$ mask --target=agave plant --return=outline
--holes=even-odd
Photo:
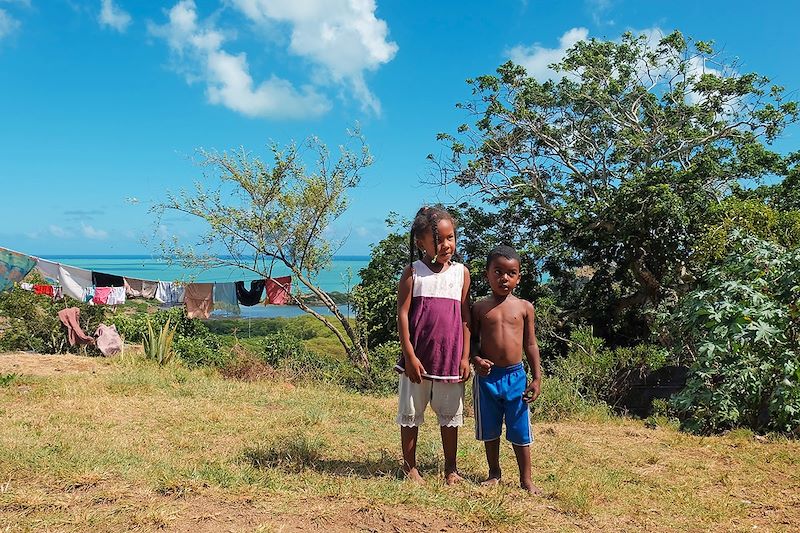
[[[157,333],[154,329],[150,320],[148,318],[147,325],[147,332],[143,339],[143,344],[145,357],[155,361],[162,365],[168,364],[174,356],[174,351],[172,346],[174,336],[176,332],[176,327],[171,327],[169,318]]]

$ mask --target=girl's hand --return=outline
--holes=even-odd
[[[473,357],[473,361],[477,373],[482,376],[486,376],[489,375],[491,368],[494,364],[492,361],[482,358],[478,356]]]
[[[471,372],[470,364],[468,359],[462,359],[460,365],[459,374],[460,372],[460,378],[462,382],[466,381],[469,379]]]
[[[405,360],[405,372],[410,381],[414,383],[421,383],[422,379],[422,374],[424,374],[425,370],[422,364],[419,359],[415,356],[407,356]]]

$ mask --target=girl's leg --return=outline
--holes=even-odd
[[[403,469],[408,479],[420,483],[425,483],[418,471],[416,461],[416,452],[418,433],[418,426],[401,426],[401,444],[403,456]]]
[[[445,426],[440,426],[444,457],[445,459],[445,480],[448,485],[454,485],[463,479],[457,474],[456,462],[458,435],[458,426],[451,427]]]

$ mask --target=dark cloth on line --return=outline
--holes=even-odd
[[[265,285],[265,280],[254,280],[250,282],[250,290],[245,289],[244,281],[238,281],[235,283],[238,302],[244,306],[253,306],[257,304],[261,301]]]
[[[92,271],[92,282],[95,287],[124,287],[124,280],[122,276],[108,274]]]
[[[84,333],[79,323],[80,309],[76,307],[72,307],[58,311],[58,316],[60,320],[68,330],[68,340],[70,345],[73,346],[76,344],[92,344],[95,342],[94,338]]]

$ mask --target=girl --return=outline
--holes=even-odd
[[[419,425],[423,424],[425,410],[429,402],[438,419],[445,459],[445,479],[448,485],[460,481],[456,466],[457,432],[463,421],[464,382],[468,379],[470,372],[468,357],[470,341],[468,292],[470,283],[469,271],[461,264],[452,262],[456,244],[455,220],[442,206],[424,207],[417,212],[410,233],[410,263],[401,276],[398,293],[398,329],[403,355],[395,368],[401,373],[399,387],[399,405],[397,421],[401,428],[401,440],[404,463],[403,468],[408,478],[416,482],[423,482],[416,465],[416,448]]]

